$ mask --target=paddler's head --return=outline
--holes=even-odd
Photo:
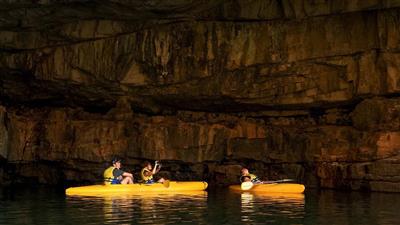
[[[148,169],[149,170],[153,169],[152,168],[152,166],[150,162],[146,161],[145,161],[143,165],[143,167]]]
[[[242,176],[248,175],[249,173],[248,169],[246,168],[242,168],[241,172]]]
[[[115,156],[112,160],[112,163],[114,167],[120,169],[121,167],[121,162],[120,158],[116,157]]]

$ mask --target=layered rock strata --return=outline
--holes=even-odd
[[[30,180],[43,183],[88,182],[96,181],[112,155],[124,156],[129,169],[138,170],[143,160],[164,160],[165,175],[173,179],[206,179],[212,183],[235,183],[241,166],[248,166],[263,177],[269,179],[294,178],[311,186],[348,189],[400,192],[400,132],[399,121],[400,33],[400,3],[396,1],[277,1],[138,1],[82,2],[68,1],[64,4],[50,1],[33,3],[9,2],[1,6],[0,37],[0,154],[1,161],[0,178],[4,182],[26,182]]]

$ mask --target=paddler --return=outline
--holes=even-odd
[[[143,165],[143,169],[141,170],[141,174],[142,182],[146,184],[151,184],[156,183],[153,177],[153,175],[154,175],[159,172],[161,168],[161,164],[158,163],[158,161],[155,161],[154,169],[152,166],[150,162],[146,161]],[[164,178],[160,178],[157,182],[158,183],[162,183],[166,180]]]
[[[119,158],[115,157],[111,160],[112,166],[111,166],[105,170],[103,175],[104,177],[105,184],[133,184],[133,176],[131,173],[121,170],[121,161]]]
[[[243,182],[247,182],[251,181],[253,183],[261,183],[261,182],[257,176],[248,172],[250,171],[246,168],[242,168],[241,173],[240,181]]]

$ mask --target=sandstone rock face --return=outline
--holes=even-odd
[[[0,179],[2,183],[33,182],[56,184],[96,182],[114,154],[123,157],[127,169],[138,171],[143,160],[163,160],[164,176],[174,179],[205,179],[212,183],[228,184],[237,181],[241,166],[246,166],[265,179],[293,178],[310,186],[347,189],[400,192],[400,100],[397,96],[400,92],[400,2],[393,0],[321,1],[298,0],[172,1],[114,1],[106,2],[46,1],[7,1],[0,8],[0,62]]]

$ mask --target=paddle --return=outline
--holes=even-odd
[[[276,183],[291,182],[295,180],[293,179],[281,179],[283,180],[268,181],[263,181],[260,183],[265,184],[271,184]]]
[[[280,180],[270,181],[265,181],[257,183],[255,184],[273,184],[277,183],[290,182],[295,180],[292,179],[284,179]],[[245,181],[247,182],[242,182],[241,187],[242,190],[250,190],[254,185],[254,183],[250,181]]]

